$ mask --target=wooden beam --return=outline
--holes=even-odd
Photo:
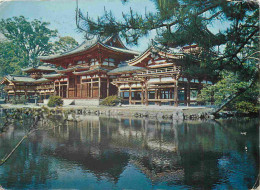
[[[67,77],[67,87],[66,94],[66,98],[69,98],[69,77]],[[54,84],[54,88],[55,90],[55,86]]]
[[[93,98],[93,80],[91,76],[91,88],[90,97]]]
[[[187,106],[190,106],[190,79],[188,79],[187,86]]]
[[[131,105],[132,101],[131,103],[132,99],[132,90],[131,92],[132,88],[131,90],[131,84],[129,84],[129,105]]]
[[[61,89],[60,80],[59,83],[59,96],[61,96]]]
[[[99,88],[98,97],[100,100],[101,96],[101,78],[99,76],[98,83],[98,90]]]
[[[109,95],[109,78],[107,78],[107,98]]]
[[[147,82],[145,82],[145,105],[148,106],[148,91]]]
[[[178,82],[176,79],[174,90],[174,106],[177,107],[178,107]]]
[[[144,93],[143,84],[140,85],[142,85],[141,92],[141,104],[144,105]]]

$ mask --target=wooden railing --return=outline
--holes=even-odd
[[[123,82],[133,81],[140,82],[140,80],[136,78],[130,77],[132,78],[121,78],[113,79],[113,82],[120,82],[118,81]]]
[[[40,85],[42,86],[37,86],[37,90],[46,89],[50,89],[54,88],[54,85]]]
[[[4,89],[5,91],[9,90],[13,90],[13,86],[5,86]]]
[[[172,73],[176,73],[181,71],[181,66],[173,66],[173,67],[153,69],[148,70],[140,72],[137,73],[137,76],[144,75],[159,74]]]

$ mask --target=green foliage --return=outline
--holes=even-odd
[[[248,85],[248,83],[246,82],[240,81],[237,75],[233,73],[225,71],[222,71],[221,74],[222,79],[217,82],[216,84],[212,85],[206,85],[201,91],[201,93],[198,98],[199,98],[199,101],[206,102],[211,102],[213,96],[215,104],[216,105],[220,105],[229,97],[233,94],[237,92],[242,88],[246,88]]]
[[[57,36],[57,31],[55,30],[48,29],[49,23],[40,21],[36,19],[32,21],[28,21],[25,17],[21,16],[19,17],[14,17],[0,20],[0,31],[5,37],[22,51],[21,55],[31,66],[35,66],[37,63],[37,57],[43,55],[47,55],[50,53],[52,46],[50,43],[50,39]]]
[[[259,90],[259,83],[254,84],[250,89],[250,82],[245,82],[240,80],[239,75],[227,71],[223,71],[222,73],[221,71],[221,78],[218,82],[213,85],[207,85],[201,90],[201,94],[198,97],[198,101],[202,102],[207,103],[211,102],[213,99],[215,106],[219,106],[222,104],[234,94],[239,93],[242,89],[246,89],[246,91],[241,95],[234,99],[226,108],[228,110],[236,110],[240,112],[247,113],[255,113],[258,109],[257,105],[258,105],[257,98],[258,100]]]
[[[20,97],[15,97],[15,96],[11,98],[10,102],[15,105],[18,104],[25,104],[29,101],[27,99],[24,95],[22,96],[19,98]]]
[[[51,107],[62,106],[63,105],[63,101],[61,97],[59,96],[51,96],[49,100],[47,105],[49,106],[47,107]]]
[[[9,74],[21,74],[21,68],[25,66],[26,66],[27,63],[23,56],[23,51],[18,47],[11,42],[9,41],[1,41],[0,44],[0,77]]]
[[[71,50],[79,45],[77,41],[73,38],[69,36],[64,36],[66,37],[60,37],[59,40],[53,43],[53,53],[61,53],[65,52],[69,50]]]
[[[250,102],[242,101],[241,102],[237,102],[235,105],[237,111],[243,113],[249,114],[250,113],[257,113],[258,111],[258,107],[256,107],[256,105]]]
[[[121,98],[115,95],[113,96],[109,96],[104,99],[101,103],[101,105],[109,106],[113,106],[117,105],[121,102]]]
[[[0,42],[0,77],[10,74],[22,74],[21,69],[30,66],[35,66],[40,64],[37,58],[39,56],[46,55],[54,53],[60,53],[76,47],[79,44],[71,37],[60,37],[59,40],[53,43],[50,43],[51,40],[57,36],[57,31],[48,29],[49,23],[40,21],[36,19],[32,21],[28,21],[25,17],[22,16],[18,17],[14,17],[0,20],[0,31],[4,36],[6,40]]]

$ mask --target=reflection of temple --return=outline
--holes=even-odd
[[[62,146],[57,146],[55,149],[54,155],[77,163],[81,165],[86,169],[91,171],[98,176],[105,176],[116,182],[126,166],[129,164],[133,164],[146,174],[152,181],[160,181],[161,178],[168,176],[170,181],[169,175],[175,176],[175,178],[183,178],[183,172],[178,163],[180,159],[178,151],[178,143],[176,127],[163,127],[163,124],[159,124],[158,121],[137,120],[106,118],[100,118],[96,116],[92,116],[87,119],[79,123],[70,122],[65,126],[56,128],[53,132],[54,137],[59,139],[59,142],[63,144]],[[178,170],[178,177],[176,172]]]
[[[60,123],[60,119],[41,121],[56,127],[50,131],[39,131],[31,135],[26,141],[22,143],[7,163],[0,167],[0,184],[7,189],[23,189],[24,187],[34,189],[53,189],[67,188],[69,183],[73,189],[76,183],[87,185],[91,183],[100,188],[100,184],[108,183],[114,187],[108,189],[123,189],[126,181],[137,182],[128,186],[128,189],[140,189],[140,181],[149,183],[148,188],[160,189],[164,183],[167,189],[241,189],[251,189],[257,177],[259,165],[258,158],[258,138],[256,134],[259,120],[238,120],[232,123],[228,120],[222,120],[218,122],[186,121],[177,124],[166,121],[161,122],[142,119],[135,119],[91,117],[86,116],[86,120],[77,123],[72,122]],[[26,132],[22,126],[31,126],[31,121],[21,124],[17,123],[15,128],[9,128],[8,133],[2,133],[0,137],[0,155],[4,155],[11,150]],[[248,135],[241,137],[240,130],[245,129],[245,125],[249,126]],[[248,145],[248,152],[243,148]],[[59,184],[54,187],[52,182]],[[74,181],[71,185],[69,180]],[[67,177],[76,176],[71,178]]]

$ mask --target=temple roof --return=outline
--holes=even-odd
[[[106,71],[104,72],[110,71],[108,69],[100,67],[99,65],[97,68],[96,66],[96,68],[85,71],[75,72],[72,73],[75,75],[82,75],[91,73],[101,71]]]
[[[70,72],[78,70],[82,70],[89,69],[89,66],[82,66],[79,65],[65,69],[57,70],[58,73],[63,73]]]
[[[43,75],[43,78],[58,78],[64,76],[63,74],[57,73],[53,73],[51,74],[47,74]]]
[[[152,41],[152,44],[141,54],[140,54],[134,58],[125,62],[129,63],[128,64],[133,66],[141,62],[147,58],[151,55],[152,57],[152,54],[157,54],[164,57],[175,59],[179,59],[183,57],[185,55],[176,49],[172,48],[167,49],[163,46],[160,44],[156,42]]]
[[[45,71],[50,72],[54,72],[56,69],[49,66],[43,66],[45,65],[41,66],[33,67],[28,67],[24,69],[22,69],[23,72],[27,72],[27,73],[35,71],[43,71],[47,72]]]
[[[43,78],[37,79],[37,80],[27,76],[19,75],[9,75],[5,76],[3,80],[1,82],[2,85],[6,80],[13,83],[38,83],[47,82],[50,80]]]
[[[42,60],[49,60],[66,56],[71,55],[77,53],[83,52],[99,44],[102,46],[112,50],[115,51],[123,53],[138,55],[141,53],[139,52],[127,49],[123,44],[118,36],[102,37],[101,37],[96,36],[92,38],[94,39],[86,40],[81,44],[77,47],[73,49],[63,53],[47,56],[45,56],[37,57]],[[111,44],[107,43],[112,40],[110,39],[115,39],[119,42],[121,47],[116,47]]]
[[[144,70],[147,68],[134,66],[126,65],[128,66],[119,67],[110,71],[110,72],[107,73],[110,75],[120,73],[127,73],[136,71],[140,70]]]

